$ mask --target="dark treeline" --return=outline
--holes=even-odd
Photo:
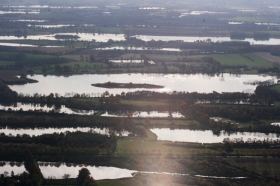
[[[23,53],[0,53],[0,60],[11,61],[16,61],[25,60],[27,59],[27,55]]]
[[[23,153],[25,154],[22,159],[24,162],[24,166],[27,171],[24,171],[23,173],[16,175],[15,175],[13,171],[11,171],[11,175],[12,176],[8,177],[9,172],[7,172],[4,170],[5,171],[4,174],[1,174],[0,181],[0,185],[3,186],[34,186],[41,185],[41,183],[43,180],[44,179],[42,174],[37,163],[35,161],[31,152],[27,150]],[[10,165],[12,166],[17,165],[15,166],[20,166],[23,164],[21,163],[16,162],[11,162]],[[7,164],[5,162],[1,162],[1,166],[3,166]],[[1,146],[0,148],[1,150]]]
[[[278,140],[270,140],[266,139],[262,140],[257,140],[253,138],[249,138],[245,141],[244,142],[242,138],[237,139],[233,139],[225,138],[223,141],[224,150],[227,152],[233,152],[234,148],[238,148],[253,149],[278,149],[280,145],[280,141]],[[280,155],[280,151],[279,150],[277,154],[278,156]],[[262,153],[259,155],[263,155],[266,153]]]
[[[13,102],[17,100],[17,98],[18,94],[14,91],[11,90],[8,86],[4,84],[0,81],[0,103],[3,102]]]
[[[0,109],[0,113],[10,114],[6,117],[0,117],[0,126],[5,128],[7,126],[14,128],[36,128],[41,127],[45,128],[52,127],[58,128],[69,127],[96,127],[105,128],[103,127],[109,128],[117,133],[119,133],[125,130],[137,135],[137,136],[141,136],[145,137],[147,135],[145,130],[141,127],[137,126],[131,118],[114,118],[110,117],[88,116],[73,116],[66,114],[51,113],[33,112],[21,112],[1,111]]]
[[[46,134],[39,136],[32,136],[27,135],[17,136],[6,136],[5,134],[1,134],[0,140],[1,144],[0,148],[2,153],[1,152],[2,159],[6,156],[17,156],[17,158],[24,157],[25,150],[29,150],[33,155],[50,156],[63,156],[84,155],[88,155],[95,154],[93,155],[106,154],[112,154],[116,149],[116,142],[117,138],[113,135],[109,136],[98,134],[87,132],[89,133],[77,132],[67,132],[66,134],[62,133]]]
[[[180,101],[188,98],[193,100],[193,102],[204,101],[227,103],[238,103],[242,101],[247,101],[251,95],[247,93],[241,93],[237,92],[233,93],[223,93],[213,92],[211,93],[183,92],[163,93],[151,91],[138,91],[134,92],[121,93],[121,95],[113,95],[108,93],[103,95],[103,97],[99,98],[99,104],[83,101],[76,101],[75,98],[86,98],[90,95],[82,94],[76,94],[72,96],[74,97],[65,98],[53,93],[47,96],[43,95],[35,94],[33,96],[29,96],[19,95],[16,100],[23,103],[33,103],[46,104],[51,106],[54,105],[58,106],[64,105],[70,108],[85,110],[132,110],[136,111],[141,110],[152,111],[150,110],[167,111],[175,111],[179,108],[171,102],[165,105],[157,106],[151,105],[143,107],[144,106],[139,106],[124,104],[121,103],[122,100],[150,100],[154,101],[161,100],[165,100]]]
[[[237,121],[243,122],[254,121],[258,121],[262,119],[272,120],[273,119],[280,119],[279,112],[280,114],[280,107],[264,106],[238,106],[218,105],[202,104],[198,104],[192,106],[188,108],[187,113],[195,116],[195,118],[199,119],[199,117],[206,116],[205,120],[207,124],[209,116],[214,117],[222,117],[231,119]]]
[[[50,65],[57,64],[66,63],[70,60],[63,58],[56,57],[53,57],[49,58],[44,58],[40,59],[32,58],[28,58],[24,60],[18,61],[15,62],[15,66],[21,68],[24,66],[32,66],[30,67],[45,65]]]

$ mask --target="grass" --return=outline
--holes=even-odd
[[[270,89],[275,90],[280,93],[280,85],[274,85],[270,87],[272,88]]]
[[[14,62],[12,61],[0,61],[0,65],[14,65]]]
[[[230,164],[234,164],[236,166],[242,167],[246,167],[246,169],[250,171],[254,171],[257,173],[261,174],[262,171],[266,169],[267,170],[269,171],[270,175],[280,175],[280,171],[279,166],[280,166],[280,162],[278,158],[262,158],[257,157],[253,158],[227,158],[227,162],[228,160]]]
[[[158,126],[163,127],[161,126],[168,127],[172,126],[189,127],[197,127],[201,126],[200,123],[194,120],[182,119],[184,118],[176,119],[172,119],[172,120],[165,118],[160,119],[158,118],[149,118],[149,122],[151,123],[147,124],[146,122],[146,118],[133,118],[134,122],[139,123],[146,123],[147,126],[147,127],[152,126]]]
[[[215,151],[214,150],[206,149],[195,149],[188,147],[176,146],[168,145],[167,146],[165,141],[157,141],[157,136],[149,130],[145,129],[147,130],[147,136],[146,138],[136,137],[128,137],[120,139],[117,142],[117,151],[116,149],[117,154],[129,155],[133,154],[137,155],[138,154],[153,154],[172,155],[170,154],[177,155],[191,155],[195,153],[197,154],[210,153],[208,152],[215,153]]]
[[[117,145],[117,154],[128,155],[150,154],[173,155],[184,155],[188,156],[196,154],[209,154],[207,153],[217,154],[216,150],[212,150],[205,148],[199,148],[201,149],[188,147],[167,145],[165,141],[149,140],[144,139],[146,138],[129,137],[125,137],[127,138],[120,139],[118,140]]]
[[[175,103],[171,103],[167,100],[154,101],[148,100],[149,101],[141,100],[121,100],[121,103],[124,104],[133,105],[142,107],[143,106],[164,106],[172,104],[172,105]]]
[[[120,104],[124,104],[136,106],[141,107],[154,106],[152,107],[159,106],[165,106],[170,105],[170,102],[169,102],[165,100],[151,101],[153,100],[125,100],[121,99]],[[99,104],[99,99],[101,98],[95,97],[93,98],[70,98],[74,101],[85,102],[91,102],[97,104]],[[173,105],[174,103],[175,102],[171,103]]]
[[[280,37],[280,32],[278,31],[259,31],[256,33],[269,33],[270,37]]]
[[[219,54],[211,55],[214,59],[219,61],[222,65],[241,66],[246,66],[257,67],[262,68],[260,67],[266,68],[264,67],[269,67],[273,66],[272,63],[258,56],[251,53],[245,53],[244,56],[237,54]],[[251,58],[253,60],[250,60]],[[246,57],[244,57],[245,55]],[[246,58],[247,56],[248,58]],[[248,59],[249,57],[250,59]]]

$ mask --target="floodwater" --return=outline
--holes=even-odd
[[[39,167],[44,177],[44,178],[59,179],[63,179],[64,174],[68,174],[71,176],[68,178],[77,178],[79,171],[83,168],[87,168],[95,180],[112,179],[128,178],[132,177],[138,173],[145,174],[162,175],[185,176],[189,176],[189,174],[176,173],[164,172],[160,172],[140,171],[114,167],[98,166],[79,164],[68,163],[52,162],[38,162]],[[6,170],[10,174],[12,170],[16,176],[26,171],[23,165],[23,162],[0,162],[1,166],[0,167],[0,174],[3,174]],[[204,177],[218,179],[222,179],[226,178],[231,179],[243,179],[247,177],[221,177],[215,176],[193,175],[196,177]]]
[[[29,27],[42,28],[57,28],[68,27],[72,27],[76,25],[72,24],[65,24],[51,25],[34,25],[28,24],[30,25],[26,25]]]
[[[23,173],[25,171],[26,171],[25,167],[23,166],[23,162],[0,162],[0,175],[3,174],[5,173],[3,172],[7,172],[9,177],[10,175],[11,177],[11,172],[13,171],[15,176],[16,175]]]
[[[0,15],[3,14],[40,14],[40,12],[38,11],[24,11],[20,10],[22,11],[8,10],[10,11],[0,11]]]
[[[125,47],[117,46],[118,47],[113,47],[97,48],[93,50],[135,50],[140,51],[149,50],[153,50],[168,51],[172,51],[177,52],[182,51],[181,49],[177,48],[163,48],[147,47],[128,47],[130,46]]]
[[[273,122],[275,123],[271,123],[271,125],[278,126],[280,126],[280,122]]]
[[[116,63],[143,63],[143,60],[109,60],[109,62]]]
[[[236,25],[240,25],[245,23],[243,22],[228,22],[228,24]]]
[[[44,104],[44,105],[39,104],[21,103],[19,102],[11,106],[5,106],[0,104],[0,110],[9,110],[18,111],[22,109],[22,111],[30,111],[45,112],[49,112],[51,111],[57,113],[75,114],[80,115],[93,115],[97,112],[93,110],[86,110],[72,109],[65,107],[65,105],[60,106],[62,107],[55,107],[54,105],[48,106]]]
[[[72,178],[76,178],[77,177],[79,172],[82,168],[86,168],[88,169],[95,180],[110,179],[115,179],[133,177],[133,173],[136,173],[137,171],[125,169],[114,167],[97,166],[81,165],[74,164],[58,163],[54,163],[38,162],[39,167],[44,177],[45,178],[62,179],[65,174],[69,174],[71,179]],[[2,164],[5,163],[5,165],[4,166],[0,166],[0,174],[3,174],[6,170],[10,176],[11,172],[12,171],[13,171],[15,175],[22,174],[25,170],[26,172],[24,165],[23,167],[23,163],[11,163],[14,164],[18,164],[12,166],[10,162],[2,162]]]
[[[162,118],[166,118],[170,116],[172,116],[172,118],[184,118],[184,117],[181,113],[177,112],[162,112],[154,111],[146,112],[142,111],[138,111],[136,112],[132,112],[132,117],[143,117]],[[128,112],[124,113],[123,112],[121,113],[111,112],[107,112],[103,114],[100,116],[115,117],[127,117],[129,113]]]
[[[32,136],[37,136],[45,134],[61,133],[72,132],[78,132],[76,131],[87,132],[96,133],[104,135],[109,135],[110,133],[110,129],[108,128],[96,128],[98,127],[92,128],[88,127],[66,128],[31,128],[24,128],[12,129],[7,127],[5,128],[0,128],[0,134],[3,133],[5,133],[5,135],[10,135],[14,136],[26,134]],[[120,132],[116,132],[116,135],[126,136],[130,135],[128,131],[122,131]]]
[[[180,36],[155,36],[141,35],[137,35],[136,38],[139,39],[146,41],[152,41],[150,40],[160,41],[158,40],[165,41],[179,41],[190,42],[203,41],[207,41],[207,39],[211,39],[211,42],[216,42],[235,41],[246,41],[253,45],[279,45],[280,41],[280,39],[272,38],[271,38],[268,40],[256,40],[252,38],[245,38],[244,40],[232,39],[229,37],[198,37]]]
[[[72,39],[72,40],[79,41],[90,41],[94,40],[97,42],[106,42],[111,39],[111,40],[118,41],[125,40],[124,34],[103,34],[93,33],[95,34],[89,33],[54,33],[56,34],[42,35],[27,35],[26,38],[22,37],[10,36],[0,36],[0,40],[59,40],[54,37],[57,35],[64,35],[75,36],[79,36],[79,38]],[[65,40],[65,39],[61,39],[61,40]],[[67,39],[67,40],[71,40],[69,39]]]
[[[152,40],[159,41],[159,40],[164,41],[182,41],[187,42],[206,41],[209,39],[213,42],[236,41],[246,41],[251,43],[249,44],[260,45],[279,45],[280,41],[280,39],[275,38],[271,38],[267,40],[256,40],[252,38],[247,38],[243,40],[233,39],[229,37],[201,37],[179,36],[159,36],[141,35],[137,35],[133,37],[135,37],[142,40],[147,42]],[[53,35],[49,34],[50,35],[29,35],[25,38],[24,37],[8,36],[0,36],[0,40],[21,40],[25,39],[29,40],[57,40],[54,35],[76,35],[80,37],[72,40],[81,41],[90,41],[94,40],[97,42],[106,42],[111,39],[111,40],[118,41],[124,41],[125,39],[125,35],[123,34],[109,34],[87,33],[54,33]],[[129,47],[109,47],[109,49],[118,49],[122,50],[129,49]],[[149,50],[149,48],[144,49],[140,47],[132,48],[129,50]],[[169,51],[172,49],[169,48],[165,49],[160,49]],[[175,49],[175,51],[180,51],[179,49]],[[56,26],[60,26],[58,25],[53,25]]]
[[[149,129],[158,136],[158,140],[170,141],[177,142],[188,142],[209,143],[217,143],[224,142],[222,141],[226,138],[233,139],[238,139],[242,138],[244,140],[242,141],[247,141],[249,138],[253,140],[255,139],[258,140],[265,140],[263,139],[279,140],[280,136],[276,134],[253,133],[247,132],[239,132],[231,134],[230,135],[222,131],[219,136],[215,135],[211,130],[199,131],[200,130],[179,129],[175,129],[163,128],[161,129],[156,128],[152,129]]]
[[[35,22],[39,23],[48,22],[48,20],[37,20],[23,19],[17,20],[19,19],[15,20],[9,20],[12,22]]]
[[[0,43],[0,46],[6,46],[21,47],[39,47],[36,45],[23,44],[15,43]]]
[[[55,47],[53,48],[58,47],[65,47],[63,46],[53,46],[47,45],[43,46],[35,45],[26,44],[14,43],[1,43],[0,41],[0,46],[6,46],[21,47]]]
[[[28,78],[34,79],[40,82],[23,85],[10,85],[9,87],[13,90],[19,93],[31,95],[37,93],[43,95],[48,95],[51,93],[57,93],[66,96],[72,96],[76,93],[82,94],[85,93],[92,97],[98,97],[106,91],[109,91],[110,94],[118,94],[140,90],[150,90],[160,92],[167,92],[169,93],[174,91],[189,92],[209,93],[214,91],[219,92],[248,92],[252,93],[255,89],[257,85],[244,84],[244,82],[253,81],[264,81],[272,79],[272,76],[248,75],[239,75],[239,76],[227,74],[210,76],[199,74],[190,74],[192,75],[182,74],[140,74],[86,74],[82,75],[74,75],[69,77],[52,75],[46,76],[40,75],[28,76]],[[155,89],[141,89],[143,88],[129,89],[125,88],[121,89],[110,89],[91,86],[91,84],[108,82],[109,81],[119,83],[146,83],[163,86],[165,88]]]

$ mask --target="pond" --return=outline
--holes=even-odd
[[[98,127],[93,128],[89,127],[65,128],[33,128],[35,129],[25,128],[12,129],[10,128],[6,127],[4,128],[0,128],[0,134],[3,133],[6,135],[10,135],[11,134],[13,136],[26,134],[32,136],[37,136],[45,134],[62,133],[66,133],[67,131],[72,132],[80,131],[83,132],[87,132],[96,133],[104,135],[109,135],[111,131],[109,128],[96,128]],[[123,131],[121,132],[116,132],[116,135],[126,136],[130,135],[128,131]]]
[[[249,138],[253,140],[254,139],[259,140],[270,139],[275,140],[280,139],[280,136],[276,134],[253,133],[247,132],[239,132],[231,134],[230,135],[221,130],[221,132],[219,136],[215,135],[211,130],[199,131],[199,130],[177,129],[172,130],[167,128],[157,129],[159,128],[155,128],[153,129],[149,129],[158,136],[158,140],[172,141],[175,142],[187,142],[208,143],[218,143],[222,142],[225,138],[233,139],[238,138],[238,139],[242,138],[244,140],[242,141],[247,141]]]
[[[232,75],[228,74],[208,76],[209,75],[195,74],[188,75],[186,74],[112,74],[85,74],[83,75],[75,75],[67,77],[51,75],[46,76],[40,75],[28,76],[28,78],[34,79],[40,82],[23,85],[10,85],[9,87],[13,90],[19,93],[32,95],[36,93],[44,95],[48,95],[51,93],[57,93],[65,96],[74,95],[75,92],[81,94],[83,93],[88,94],[92,97],[98,97],[107,90],[112,94],[120,94],[123,92],[133,92],[139,90],[150,90],[152,89],[140,89],[142,88],[130,89],[125,88],[121,89],[110,89],[91,86],[91,84],[104,83],[109,81],[119,83],[146,83],[164,86],[164,88],[154,89],[151,91],[164,92],[182,91],[189,92],[209,93],[214,91],[219,92],[253,92],[257,85],[244,84],[244,82],[253,81],[262,81],[271,80],[273,76],[247,75]]]
[[[252,38],[245,38],[245,40],[232,39],[229,37],[199,37],[181,36],[156,36],[140,35],[136,35],[135,37],[142,40],[147,41],[155,40],[156,41],[162,40],[163,41],[182,41],[187,42],[206,41],[207,39],[211,39],[211,42],[216,42],[235,41],[246,41],[253,45],[279,45],[280,41],[280,39],[275,38],[271,38],[268,40],[256,40]]]
[[[139,111],[131,113],[129,114],[132,114],[132,117],[146,117],[163,118],[168,118],[171,114],[173,118],[184,118],[184,117],[181,113],[177,112],[160,112],[156,111],[144,112],[142,111],[138,112]],[[115,117],[127,117],[127,116],[129,113],[127,112],[125,113],[107,112],[103,114],[100,116]]]

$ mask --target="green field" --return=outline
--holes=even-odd
[[[147,138],[133,137],[129,137],[123,138],[118,140],[117,145],[117,154],[149,154],[176,155],[191,155],[195,153],[197,154],[210,153],[208,152],[215,153],[215,151],[207,149],[195,149],[188,147],[182,147],[176,146],[168,145],[167,146],[165,141],[157,141],[157,136],[149,130],[147,130],[147,134],[148,136]]]
[[[14,65],[14,62],[10,61],[0,61],[0,65]]]
[[[249,171],[254,171],[255,173],[262,174],[263,170],[267,170],[271,177],[272,176],[277,175],[279,178],[280,174],[280,172],[279,165],[280,167],[280,162],[278,158],[269,158],[255,157],[253,158],[237,158],[239,159],[233,158],[227,158],[226,160],[231,164],[234,166],[242,167],[247,169]]]
[[[273,66],[272,63],[260,57],[250,53],[244,53],[243,56],[239,54],[219,54],[211,55],[214,59],[218,60],[222,65],[239,66],[247,66],[261,68],[271,67]],[[249,57],[251,59],[248,59]],[[244,57],[245,55],[246,57]],[[247,56],[248,58],[246,58]]]
[[[278,91],[280,94],[280,85],[274,85],[270,87],[272,88],[270,89]]]

